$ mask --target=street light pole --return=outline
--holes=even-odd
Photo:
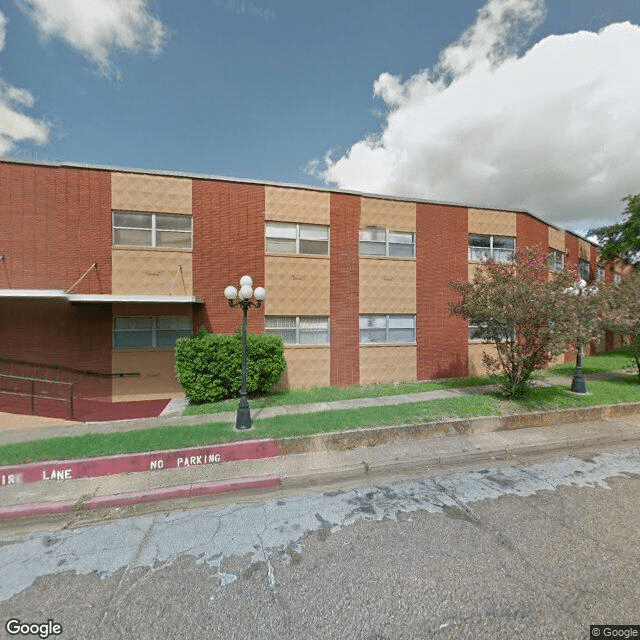
[[[248,309],[252,306],[259,309],[266,296],[266,292],[264,288],[258,287],[253,291],[252,286],[253,282],[250,276],[244,275],[240,280],[240,292],[233,286],[228,286],[224,292],[225,297],[228,301],[230,307],[235,307],[240,306],[243,312],[242,335],[241,384],[241,395],[239,405],[237,410],[235,426],[236,430],[246,430],[252,428],[252,423],[247,395],[246,382],[246,363],[247,341]],[[255,303],[250,299],[255,297]]]
[[[582,368],[582,342],[579,337],[576,342],[577,351],[576,362],[576,366],[572,380],[571,392],[581,394],[587,394],[585,377]],[[570,294],[577,296],[580,300],[584,294],[586,283],[583,279],[579,279],[568,291]]]

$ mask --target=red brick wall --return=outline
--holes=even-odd
[[[549,237],[548,226],[543,222],[525,213],[518,213],[516,220],[516,248],[519,249],[538,249],[546,255],[549,248]]]
[[[0,163],[0,226],[3,232],[0,236],[0,254],[6,256],[0,266],[0,288],[14,288],[69,289],[95,261],[98,268],[91,271],[73,291],[77,293],[111,293],[111,192],[109,171]]]
[[[265,187],[261,185],[245,184],[211,180],[193,179],[193,290],[195,295],[204,297],[205,305],[194,305],[194,329],[204,326],[207,331],[219,333],[231,333],[242,324],[242,310],[230,308],[223,294],[227,285],[239,286],[239,280],[242,275],[251,275],[255,287],[265,284],[264,235]],[[249,331],[262,334],[264,325],[264,309],[249,309]]]
[[[565,232],[565,267],[573,270],[577,278],[579,270],[579,245],[578,238],[572,234]]]
[[[98,265],[72,290],[76,293],[111,293],[111,193],[109,172],[89,169],[24,165],[0,162],[0,253],[5,256],[0,265],[0,288],[29,289],[69,289],[95,261]],[[111,305],[73,305],[65,301],[3,298],[0,304],[0,372],[75,383],[78,394],[95,397],[111,396],[111,358]]]
[[[468,281],[468,208],[441,205],[417,204],[416,262],[417,336],[417,379],[464,376],[468,374],[468,329],[466,320],[451,315],[448,308],[448,302],[456,299],[450,287],[451,281]]]
[[[361,205],[359,196],[331,193],[330,200],[330,385],[359,384],[359,230]]]
[[[110,304],[72,304],[59,300],[10,299],[4,298],[0,305],[0,342],[3,346],[0,356],[0,372],[11,375],[25,376],[73,383],[75,395],[86,397],[111,397],[111,376],[112,317]]]

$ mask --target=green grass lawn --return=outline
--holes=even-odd
[[[453,388],[483,385],[492,383],[491,379],[485,376],[470,377],[431,381],[366,385],[353,385],[342,387],[317,387],[301,389],[293,389],[274,393],[268,396],[262,396],[250,398],[251,407],[257,409],[269,407],[311,403],[397,395],[408,393],[415,393]],[[184,411],[184,415],[199,415],[235,411],[238,405],[238,399],[232,399],[218,402],[187,406]]]
[[[363,429],[387,425],[414,424],[447,419],[522,413],[533,411],[640,401],[640,384],[634,375],[599,381],[587,381],[589,395],[581,396],[569,393],[566,387],[560,385],[535,389],[518,401],[503,400],[495,393],[477,393],[451,398],[388,406],[326,411],[308,414],[286,415],[255,420],[253,430],[237,432],[231,423],[209,423],[192,426],[168,426],[113,433],[97,433],[10,444],[0,446],[0,465],[17,464],[35,461],[78,458],[129,452],[160,450],[260,438],[283,438],[354,429]]]
[[[467,377],[438,380],[367,385],[354,385],[342,387],[317,387],[302,389],[293,389],[274,393],[270,395],[250,398],[251,409],[259,409],[269,407],[374,397],[389,396],[455,388],[493,384],[494,380],[487,376]],[[620,350],[583,358],[583,372],[589,374],[626,369],[634,366],[634,362]],[[218,402],[186,406],[183,415],[202,415],[234,411],[237,409],[238,399],[231,399]],[[563,375],[572,375],[575,368],[575,362],[556,365],[538,373],[536,377],[545,377]]]

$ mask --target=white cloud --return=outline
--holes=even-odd
[[[29,140],[42,145],[48,140],[49,130],[48,124],[44,121],[31,118],[20,111],[20,107],[32,107],[34,103],[34,97],[26,90],[12,86],[0,77],[0,155],[5,155],[13,149],[18,141]],[[5,15],[0,11],[0,51],[4,50],[7,20]]]
[[[596,33],[586,31],[546,37],[518,58],[515,51],[545,15],[542,0],[492,0],[479,11],[476,23],[440,55],[438,64],[404,81],[386,72],[374,83],[374,93],[387,104],[386,122],[381,132],[353,144],[347,153],[336,160],[327,155],[322,163],[316,161],[315,174],[342,188],[394,195],[508,208],[526,209],[564,227],[583,232],[590,227],[614,221],[622,208],[621,197],[640,191],[640,119],[637,115],[640,93],[635,70],[640,57],[640,27],[627,22],[610,25]]]
[[[166,37],[166,29],[160,20],[150,14],[147,8],[149,0],[18,0],[20,6],[34,22],[41,37],[45,39],[58,37],[96,63],[104,73],[116,73],[110,59],[111,54],[115,49],[133,53],[148,51],[155,54],[160,52]]]

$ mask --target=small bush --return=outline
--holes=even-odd
[[[210,334],[201,329],[199,333],[190,337],[179,339],[176,345],[176,377],[184,389],[187,396],[193,403],[213,402],[229,398],[239,397],[241,388],[241,364],[242,346],[240,334],[226,335]],[[247,334],[247,394],[267,394],[277,382],[286,366],[283,340],[277,336]]]

